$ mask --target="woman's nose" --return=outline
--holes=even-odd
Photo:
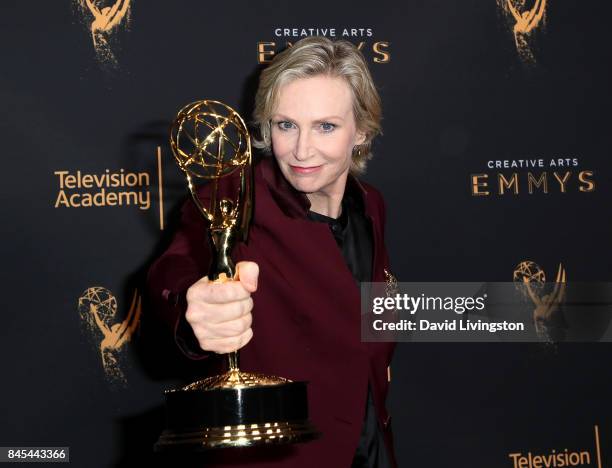
[[[304,131],[300,131],[298,136],[294,150],[294,156],[297,160],[302,161],[307,159],[310,157],[311,151],[308,135],[308,132]]]

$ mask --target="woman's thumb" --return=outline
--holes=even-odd
[[[258,265],[254,262],[250,261],[242,261],[236,264],[236,277],[250,293],[256,291],[258,282],[259,269]]]

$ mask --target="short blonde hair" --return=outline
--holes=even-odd
[[[254,123],[259,128],[260,138],[253,141],[255,147],[271,152],[271,117],[276,106],[280,87],[296,79],[324,75],[328,75],[345,79],[351,90],[353,98],[353,111],[357,129],[365,134],[365,142],[353,149],[350,171],[355,175],[362,174],[365,170],[367,161],[372,158],[371,145],[375,136],[381,133],[381,101],[363,55],[352,43],[344,40],[333,41],[324,37],[313,36],[302,39],[275,56],[270,65],[262,71],[255,100]]]

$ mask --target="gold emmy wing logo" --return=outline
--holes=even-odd
[[[559,307],[563,302],[565,297],[566,283],[566,272],[561,263],[559,265],[554,287],[552,292],[546,293],[545,288],[546,278],[544,270],[537,264],[532,261],[523,261],[515,269],[513,275],[513,280],[519,286],[519,290],[532,302],[534,307],[533,314],[533,320],[536,331],[540,337],[547,340],[551,340],[550,329],[559,312]]]
[[[124,345],[130,340],[139,324],[141,313],[141,298],[135,289],[130,308],[124,320],[118,321],[118,309],[116,297],[107,289],[103,287],[91,287],[84,291],[78,301],[78,308],[81,319],[88,331],[89,336],[99,349],[102,365],[106,375],[111,381],[125,383],[126,379],[120,365]]]
[[[499,7],[504,11],[511,21],[517,51],[520,57],[524,62],[531,63],[535,63],[535,57],[531,49],[530,43],[534,32],[539,26],[545,22],[545,16],[547,4],[547,0],[497,0]]]
[[[117,61],[111,49],[109,42],[114,31],[123,21],[129,22],[130,6],[132,0],[117,0],[114,2],[106,2],[103,0],[75,0],[82,11],[85,19],[90,22],[90,30],[94,48],[99,61],[116,65]]]

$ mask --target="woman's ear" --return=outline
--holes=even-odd
[[[357,131],[356,135],[355,146],[358,146],[363,144],[366,140],[366,136],[365,132]]]

